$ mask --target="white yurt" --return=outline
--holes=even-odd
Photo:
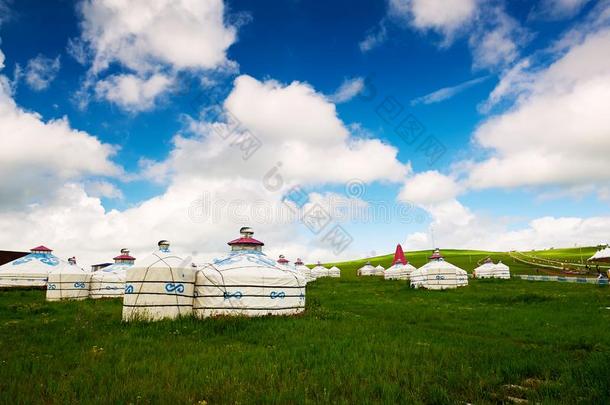
[[[56,301],[68,299],[71,300],[79,300],[88,298],[89,294],[90,282],[92,273],[83,269],[77,265],[75,257],[71,257],[66,263],[62,260],[60,264],[49,272],[48,278],[46,299],[49,301]]]
[[[376,271],[375,267],[371,265],[370,261],[367,261],[364,266],[362,266],[359,270],[358,268],[357,275],[360,276],[372,276],[376,275]]]
[[[61,264],[62,262],[59,258],[52,254],[52,250],[42,245],[31,249],[29,254],[0,266],[0,287],[46,287],[49,272]]]
[[[123,301],[123,321],[140,320],[158,320],[166,318],[175,318],[192,314],[194,289],[196,270],[192,265],[190,256],[185,259],[170,252],[170,242],[162,239],[158,244],[158,250],[128,269],[126,273],[125,290]]]
[[[305,277],[307,283],[307,279],[304,273],[299,269],[298,269],[294,266],[290,266],[290,261],[283,255],[279,255],[277,262],[278,265],[286,270],[297,274],[303,277]]]
[[[125,289],[126,271],[134,265],[135,258],[129,255],[129,249],[122,249],[121,254],[113,259],[114,263],[93,273],[91,279],[89,296],[94,299],[103,298],[112,298],[123,297]]]
[[[329,277],[338,278],[342,277],[341,276],[341,270],[336,266],[332,266],[328,271]]]
[[[493,263],[492,259],[488,257],[482,264],[473,270],[473,277],[478,278],[491,278],[494,276],[495,268],[496,265]]]
[[[597,262],[610,262],[610,246],[608,246],[604,248],[597,251],[596,251],[594,255],[588,259],[588,261]]]
[[[329,269],[328,269],[322,265],[320,261],[318,261],[317,265],[312,269],[311,274],[312,272],[312,277],[316,279],[329,276]]]
[[[301,272],[305,276],[306,280],[306,282],[309,282],[315,280],[315,279],[312,275],[311,269],[305,265],[304,265],[303,261],[299,258],[298,257],[294,264],[295,269]]]
[[[494,274],[494,278],[505,279],[510,279],[511,275],[510,274],[510,267],[500,261],[495,265]]]
[[[384,276],[384,274],[385,270],[383,266],[379,265],[378,264],[375,268],[375,275],[380,276]]]
[[[415,267],[408,263],[407,259],[406,259],[401,245],[399,243],[396,248],[394,258],[391,266],[384,273],[384,279],[391,280],[408,280],[411,274],[415,269]]]
[[[412,272],[410,277],[411,283],[411,287],[416,288],[422,288],[436,290],[455,288],[468,285],[468,277],[467,272],[450,263],[446,262],[437,248],[427,264]]]
[[[195,287],[193,311],[196,316],[203,318],[212,316],[233,315],[249,316],[286,315],[296,314],[305,311],[306,280],[304,276],[288,270],[262,252],[263,243],[253,238],[253,229],[244,226],[240,231],[242,236],[228,243],[232,249],[226,258],[218,259],[208,265],[203,266],[197,271]]]

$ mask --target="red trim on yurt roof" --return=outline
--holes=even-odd
[[[45,245],[40,245],[40,246],[30,249],[32,251],[41,251],[52,252],[52,249],[50,249],[44,246]]]
[[[286,264],[290,262],[282,255],[280,255],[279,259],[276,261],[281,264]]]
[[[228,243],[229,246],[240,244],[262,246],[264,246],[264,243],[250,237],[243,237],[236,239],[229,242]]]
[[[121,254],[121,255],[114,257],[113,260],[136,260],[135,258],[127,254]]]
[[[393,265],[397,264],[395,263],[400,263],[404,265],[408,263],[404,255],[404,253],[401,245],[399,243],[396,248],[394,258],[392,264]]]

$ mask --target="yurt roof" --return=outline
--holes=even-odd
[[[397,263],[406,264],[407,262],[401,245],[399,244],[398,244],[395,251],[394,258],[392,264],[393,265]]]
[[[610,261],[610,247],[606,247],[606,248],[600,250],[595,253],[592,257],[587,260],[590,261]]]
[[[30,249],[31,252],[37,251],[48,252],[52,252],[52,249],[49,248],[43,245],[40,245],[40,246]]]

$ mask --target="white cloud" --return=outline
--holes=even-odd
[[[156,1],[140,0],[121,2],[110,0],[83,0],[78,8],[81,19],[81,38],[70,40],[67,50],[80,62],[90,61],[89,74],[83,89],[78,96],[81,106],[86,105],[89,88],[93,87],[98,95],[132,112],[154,108],[154,100],[170,88],[169,84],[178,72],[187,71],[200,73],[213,70],[235,71],[237,64],[227,59],[227,50],[237,40],[236,27],[225,23],[225,8],[222,0],[197,1],[187,0],[160,0]],[[102,77],[112,64],[126,70],[107,78]],[[94,83],[101,76],[100,84]]]
[[[226,52],[228,48],[236,39],[236,32],[234,28],[224,24],[224,5],[222,0],[197,1],[183,0],[174,1],[166,0],[153,1],[143,0],[134,0],[126,3],[110,0],[84,0],[80,6],[82,38],[93,50],[93,72],[105,71],[111,63],[116,62],[138,72],[152,70],[156,63],[168,64],[177,69],[214,69],[227,63]]]
[[[382,20],[379,25],[380,26],[370,30],[370,31],[363,40],[359,42],[359,46],[360,50],[364,53],[369,51],[375,48],[383,43],[387,38],[387,24],[386,20]]]
[[[86,176],[114,176],[121,173],[121,169],[110,160],[115,151],[114,147],[102,143],[95,137],[85,132],[73,129],[66,118],[46,121],[38,114],[26,111],[18,106],[12,96],[10,85],[6,76],[0,75],[0,142],[3,146],[0,150],[0,171],[4,177],[0,189],[0,204],[5,211],[9,212],[26,204],[39,203],[51,198],[56,189],[66,181],[77,180]]]
[[[364,79],[361,77],[357,77],[350,79],[345,79],[338,89],[334,93],[328,97],[331,102],[336,103],[343,103],[348,101],[352,99],[363,91],[364,87]]]
[[[43,55],[39,55],[34,58],[29,60],[25,68],[24,74],[26,83],[28,84],[30,88],[36,91],[41,91],[47,89],[52,81],[56,78],[60,68],[60,56],[53,58],[49,58]]]
[[[84,189],[87,194],[92,197],[99,198],[122,199],[123,195],[122,191],[113,184],[107,181],[101,180],[94,180],[92,181],[86,181],[84,184]]]
[[[579,13],[584,6],[590,0],[542,0],[538,6],[533,11],[532,15],[537,18],[541,19],[554,20],[569,18],[574,16]]]
[[[606,28],[586,36],[546,68],[531,71],[521,67],[509,73],[491,95],[490,100],[491,105],[501,100],[516,96],[515,105],[504,113],[490,118],[480,125],[473,136],[476,144],[491,152],[491,157],[471,166],[468,184],[475,188],[556,185],[570,186],[592,184],[604,184],[610,180],[606,158],[610,152],[610,117],[605,106],[610,103],[610,53],[602,50],[610,50],[610,29]]]
[[[95,89],[96,96],[101,99],[105,99],[110,102],[119,106],[128,111],[135,112],[148,110],[154,107],[156,100],[172,86],[173,79],[162,74],[154,74],[149,77],[144,79],[132,74],[120,74],[107,77],[97,82]]]
[[[489,76],[484,76],[470,80],[469,80],[454,86],[444,87],[423,96],[416,98],[411,101],[411,105],[424,104],[431,104],[440,102],[449,99],[462,92],[486,80]]]
[[[479,25],[470,35],[469,42],[473,55],[473,66],[476,68],[485,69],[508,66],[518,58],[519,54],[519,48],[528,41],[529,36],[526,30],[521,27],[519,23],[499,7],[486,11],[484,19]]]
[[[416,174],[406,180],[399,194],[399,200],[406,201],[423,206],[428,206],[453,199],[462,191],[456,180],[448,176],[442,174],[437,171],[429,171]]]
[[[476,15],[478,4],[477,0],[390,0],[388,15],[406,20],[414,27],[421,30],[433,30],[442,34],[450,42],[453,35],[471,21]]]
[[[105,211],[98,197],[113,197],[117,189],[103,181],[64,181],[44,204],[28,206],[10,215],[0,214],[0,225],[4,230],[19,227],[25,230],[17,236],[0,235],[0,245],[8,248],[23,249],[37,243],[46,243],[64,255],[77,255],[83,264],[109,259],[121,247],[129,246],[137,257],[150,251],[158,239],[170,239],[178,251],[189,253],[196,251],[201,260],[225,254],[227,241],[235,237],[240,226],[252,225],[266,245],[266,250],[272,257],[282,253],[293,259],[299,256],[310,261],[353,257],[355,253],[349,248],[337,257],[327,242],[320,241],[324,233],[315,236],[302,224],[274,214],[288,209],[281,199],[292,186],[315,187],[330,183],[342,183],[357,177],[364,181],[400,181],[409,173],[410,167],[396,160],[397,149],[378,140],[357,138],[337,116],[335,106],[308,84],[296,82],[286,85],[271,81],[262,82],[248,76],[240,76],[235,81],[233,90],[225,101],[224,108],[232,119],[227,122],[187,121],[184,134],[174,136],[172,149],[167,159],[161,162],[143,162],[142,167],[148,175],[163,180],[166,187],[164,192],[124,211]],[[335,218],[348,220],[356,215],[364,202],[334,195],[308,192],[309,204],[316,202],[326,206],[332,201],[348,208],[345,218]],[[236,136],[247,131],[258,138],[263,144],[249,159],[244,160],[240,145],[235,143]],[[268,177],[275,166],[281,180],[278,188],[277,177]],[[242,127],[236,130],[230,125],[239,121]],[[86,227],[87,237],[82,233]]]

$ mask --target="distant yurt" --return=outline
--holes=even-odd
[[[342,277],[341,276],[341,270],[336,266],[332,266],[328,271],[329,277],[338,278]]]
[[[488,257],[482,264],[473,270],[473,276],[476,278],[492,278],[494,274],[495,268],[496,265],[493,263],[492,259]]]
[[[296,314],[304,311],[305,305],[306,282],[305,277],[288,270],[262,252],[263,243],[253,238],[254,231],[247,226],[240,229],[241,237],[228,243],[232,249],[226,258],[218,259],[208,265],[203,266],[197,271],[195,287],[193,311],[195,315],[202,318],[214,316],[229,315],[255,316]]]
[[[305,265],[304,264],[300,258],[297,258],[297,259],[294,264],[295,269],[301,272],[305,276],[306,280],[306,282],[310,282],[316,279],[312,277],[311,269]]]
[[[588,259],[588,261],[593,262],[610,262],[610,247],[606,247],[604,248],[599,250],[595,252],[595,253],[592,257]]]
[[[48,278],[46,299],[49,301],[68,300],[79,300],[88,298],[89,294],[90,282],[92,273],[83,269],[77,265],[75,256],[66,262],[62,260],[60,264],[49,272]]]
[[[392,264],[384,273],[384,278],[388,280],[409,280],[411,273],[415,270],[415,267],[408,263],[407,259],[406,259],[401,245],[399,243],[396,248],[394,258]]]
[[[376,271],[375,267],[371,265],[370,261],[367,261],[364,266],[357,270],[357,275],[360,276],[372,276],[376,275]]]
[[[135,258],[129,255],[129,249],[122,249],[121,254],[113,259],[114,263],[93,273],[91,280],[89,297],[94,299],[103,298],[112,298],[123,297],[125,289],[126,271],[134,265]]]
[[[468,279],[467,272],[450,263],[446,262],[437,248],[427,264],[412,272],[410,277],[411,283],[411,287],[416,288],[422,288],[434,290],[447,289],[455,288],[468,285]]]
[[[123,301],[123,321],[140,320],[158,320],[166,318],[173,318],[192,314],[193,301],[196,270],[192,265],[190,256],[185,259],[172,253],[170,249],[170,242],[162,239],[158,244],[158,250],[140,261],[126,271],[125,291]]]
[[[375,268],[375,275],[380,276],[384,276],[384,274],[385,270],[383,266],[379,265],[378,264]]]
[[[318,261],[317,265],[312,269],[312,277],[316,279],[329,276],[329,269],[328,269],[321,264],[322,263]]]
[[[495,265],[494,274],[494,278],[505,279],[510,279],[510,271],[509,266],[508,266],[500,261]]]
[[[29,254],[0,266],[0,287],[46,287],[49,272],[61,264],[62,262],[59,258],[52,254],[52,250],[42,245],[31,249]]]

